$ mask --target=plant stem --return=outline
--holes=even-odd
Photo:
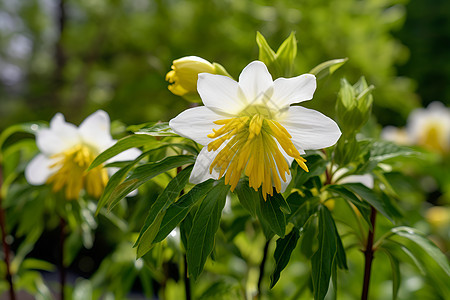
[[[268,250],[270,242],[270,239],[266,241],[263,252],[263,257],[260,264],[259,268],[260,270],[257,286],[257,299],[260,299],[261,297],[261,289],[262,281],[264,277],[265,270],[265,266],[267,258]]]
[[[192,299],[191,294],[191,289],[190,280],[188,276],[188,270],[186,254],[185,253],[183,257],[184,259],[184,278],[185,292],[186,300],[190,300]]]
[[[65,299],[65,293],[64,293],[66,278],[66,269],[64,265],[64,247],[66,235],[65,233],[66,223],[65,219],[62,217],[60,217],[60,226],[59,224],[60,230],[60,250],[59,248],[60,256],[59,268],[60,278],[60,299],[63,300]]]
[[[6,279],[8,282],[9,286],[9,290],[10,300],[14,300],[16,299],[12,277],[10,266],[10,255],[9,257],[10,252],[9,245],[6,238],[6,228],[5,215],[2,203],[2,198],[1,191],[0,194],[0,222],[2,241],[4,256],[4,260],[6,267]],[[0,168],[0,191],[3,183],[3,179],[1,165]]]
[[[377,210],[371,205],[371,211],[370,220],[372,225],[372,229],[370,229],[368,234],[366,247],[364,251],[365,259],[365,264],[363,284],[361,300],[367,300],[368,298],[369,289],[371,272],[372,263],[374,255],[374,249],[373,245],[374,241],[374,236],[376,216]]]

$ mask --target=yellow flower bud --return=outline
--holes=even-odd
[[[189,98],[189,96],[197,96],[197,86],[198,74],[203,73],[207,73],[216,74],[216,70],[214,65],[202,58],[195,56],[188,56],[173,61],[172,70],[167,73],[165,80],[172,84],[168,86],[169,89],[173,94]]]

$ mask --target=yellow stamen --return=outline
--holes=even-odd
[[[243,173],[249,177],[249,186],[257,191],[261,186],[264,199],[269,195],[273,195],[273,186],[278,193],[281,192],[281,179],[286,182],[286,173],[290,175],[289,166],[280,149],[279,146],[290,156],[294,158],[302,169],[308,172],[306,161],[300,154],[291,141],[292,137],[286,129],[276,121],[268,118],[264,115],[256,112],[255,114],[220,120],[213,122],[218,125],[223,125],[218,129],[213,129],[213,133],[209,134],[208,138],[215,139],[208,144],[208,151],[216,151],[225,143],[223,147],[216,156],[209,169],[211,174],[214,169],[219,172],[219,177],[224,177],[225,183],[231,185],[231,192],[235,189],[240,178]]]
[[[65,195],[68,200],[77,199],[82,188],[86,188],[87,193],[97,198],[100,197],[108,180],[107,171],[101,165],[85,173],[85,171],[95,158],[96,154],[90,147],[80,144],[70,149],[55,155],[52,157],[58,161],[49,167],[58,170],[48,178],[47,183],[53,185],[53,191],[56,192],[64,188],[65,188]]]

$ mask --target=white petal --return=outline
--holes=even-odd
[[[265,64],[259,61],[255,61],[247,65],[242,72],[239,77],[239,85],[243,92],[246,98],[247,104],[256,104],[262,100],[269,100],[272,92],[273,85],[273,81],[271,76]]]
[[[310,74],[304,74],[297,77],[291,78],[279,78],[274,81],[273,85],[274,91],[273,90],[272,100],[275,104],[281,108],[287,106],[291,104],[313,99],[314,92],[316,88],[316,79],[314,75]]]
[[[133,148],[126,150],[118,154],[107,161],[108,163],[112,162],[123,161],[128,161],[136,159],[136,158],[143,152],[136,148]]]
[[[39,149],[44,153],[48,155],[51,155],[63,152],[65,150],[69,149],[74,146],[80,142],[80,138],[78,132],[77,127],[71,123],[65,122],[63,114],[57,113],[50,122],[50,127],[42,129],[37,131],[36,136],[36,142]]]
[[[28,182],[33,185],[41,185],[45,183],[48,178],[54,171],[49,168],[55,162],[46,156],[42,154],[38,154],[37,156],[33,158],[27,166],[25,170],[25,177]]]
[[[299,151],[304,150],[322,149],[333,145],[337,142],[341,134],[341,132],[336,122],[317,111],[298,106],[293,106],[288,109],[283,120],[278,121],[292,136],[292,141]]]
[[[218,152],[220,152],[220,149],[216,151],[208,151],[205,146],[198,155],[192,171],[190,177],[189,182],[193,184],[198,184],[212,178],[217,180],[219,176],[219,172],[213,169],[212,175],[209,171],[210,166]]]
[[[198,74],[197,90],[205,106],[219,113],[230,114],[235,114],[241,111],[245,106],[242,100],[243,98],[240,94],[239,86],[237,82],[227,76],[204,73]]]
[[[79,132],[81,137],[84,142],[92,146],[97,147],[98,151],[102,151],[109,147],[112,144],[113,140],[110,133],[110,119],[107,113],[103,110],[99,110],[89,116],[80,124],[79,128]]]
[[[226,116],[220,115],[214,112],[208,108],[203,106],[204,107],[197,107],[189,109],[181,113],[176,117],[169,122],[169,126],[178,134],[193,140],[202,145],[206,145],[212,141],[212,139],[207,137],[207,135],[213,133],[212,128],[218,129],[222,125],[217,125],[213,123],[215,121],[229,118]]]
[[[339,180],[340,185],[341,184],[346,183],[360,183],[366,186],[371,189],[374,187],[374,180],[371,174],[365,174],[363,175],[352,175],[345,177],[341,180]]]
[[[281,187],[281,193],[285,192],[285,191],[289,184],[292,179],[292,177],[291,173],[289,174],[285,174],[286,178],[286,182],[281,178],[280,177]]]

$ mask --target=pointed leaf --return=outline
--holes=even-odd
[[[196,280],[202,271],[207,258],[212,252],[214,244],[214,237],[219,226],[222,210],[225,204],[226,196],[229,190],[229,186],[220,182],[216,186],[211,189],[208,194],[202,202],[195,215],[187,243],[187,258],[189,274]]]
[[[155,244],[165,239],[180,222],[183,221],[193,206],[207,194],[212,188],[214,182],[213,180],[209,180],[195,186],[186,194],[179,198],[179,200],[168,207],[167,210],[164,210],[158,214],[157,221],[154,221],[148,228],[145,233],[141,238],[137,246],[137,257],[139,258],[148,252],[153,246]]]
[[[178,136],[170,127],[168,122],[153,122],[149,123],[138,125],[129,126],[127,129],[134,132],[151,136],[163,137],[166,136]]]
[[[140,147],[148,145],[158,145],[159,142],[154,138],[150,136],[144,135],[130,135],[119,140],[112,146],[106,150],[96,157],[89,167],[87,171],[88,171],[98,166],[120,153],[131,148]]]
[[[257,214],[257,209],[260,198],[259,193],[249,186],[249,184],[248,180],[241,180],[238,184],[235,189],[235,191],[241,204],[252,216],[256,218]]]
[[[131,192],[154,177],[160,174],[168,171],[172,169],[183,165],[190,164],[195,162],[195,157],[188,155],[181,155],[177,156],[171,156],[164,159],[158,162],[154,162],[145,164],[140,166],[133,170],[132,174],[122,183],[117,186],[112,192],[108,200],[110,210],[122,199],[126,196]]]
[[[275,264],[275,268],[271,276],[271,281],[270,288],[273,288],[279,279],[281,271],[286,267],[289,261],[292,252],[295,248],[297,244],[300,234],[299,230],[294,227],[290,233],[283,238],[279,238],[276,243],[276,248],[274,254]]]
[[[172,179],[162,193],[158,197],[151,207],[147,217],[141,230],[138,238],[134,246],[135,248],[139,243],[141,237],[146,234],[147,230],[161,212],[162,211],[167,209],[176,199],[184,188],[188,182],[190,174],[192,170],[193,166],[189,166],[181,171],[177,176]]]
[[[356,194],[360,196],[363,201],[367,201],[371,205],[376,208],[378,212],[379,212],[387,218],[392,222],[395,223],[395,220],[400,218],[402,216],[398,210],[386,195],[383,194],[381,195],[376,194],[375,192],[364,185],[360,183],[347,183],[341,185]]]
[[[337,245],[336,234],[334,223],[334,221],[327,207],[323,205],[319,207],[319,226],[318,224],[319,232],[318,237],[319,243],[319,247],[317,251],[313,256],[311,261],[312,265],[312,271],[313,289],[314,299],[319,300],[324,299],[327,293],[332,270],[332,265],[336,255],[337,250],[336,245]]]
[[[265,202],[262,196],[260,198],[259,213],[259,218],[261,223],[265,223],[273,232],[281,237],[285,236],[286,225],[286,221],[285,216],[281,209],[281,203],[277,195],[273,196],[267,195],[267,199]]]
[[[312,69],[309,73],[315,75],[317,79],[321,79],[327,76],[332,74],[343,65],[348,61],[348,58],[344,58],[342,59],[335,59],[323,62]]]

